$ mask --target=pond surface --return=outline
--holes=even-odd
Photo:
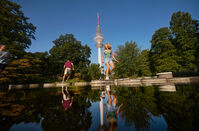
[[[118,87],[106,85],[108,86],[93,89],[90,87],[68,87],[44,89],[18,90],[12,90],[7,92],[3,91],[0,92],[0,130],[2,131],[6,130],[15,131],[37,131],[44,130],[48,131],[71,130],[75,131],[84,130],[92,131],[99,130],[113,130],[126,131],[130,130],[136,131],[140,130],[163,131],[169,130],[170,131],[184,131],[182,130],[191,131],[199,131],[199,85],[179,85],[165,86],[157,87],[159,86],[141,87]]]

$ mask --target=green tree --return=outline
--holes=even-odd
[[[41,77],[44,77],[44,79],[46,82],[51,81],[56,81],[57,79],[56,77],[57,73],[55,76],[54,71],[58,69],[55,68],[58,66],[58,63],[55,62],[53,58],[49,56],[48,52],[37,52],[33,53],[28,53],[31,54],[34,59],[40,60],[39,70],[36,71],[43,76]]]
[[[139,76],[151,76],[152,74],[150,68],[149,54],[149,50],[145,49],[147,50],[142,50],[142,51],[139,57],[141,58],[139,58],[141,61],[139,73]]]
[[[176,54],[176,50],[175,46],[171,43],[171,33],[168,28],[169,27],[164,27],[157,30],[156,30],[152,37],[151,44],[151,48],[149,54],[149,56],[151,64],[151,68],[154,73],[161,72],[170,71],[174,71],[174,72],[178,70],[179,65],[177,63],[176,58],[177,58]]]
[[[24,49],[29,48],[29,47],[31,44],[31,39],[35,39],[34,35],[36,28],[33,24],[28,22],[29,18],[24,16],[24,13],[20,10],[21,6],[15,3],[8,0],[1,0],[0,3],[0,43],[5,44],[8,46],[8,50],[13,54],[14,58],[17,57],[17,58],[22,57],[25,53]]]
[[[58,74],[62,73],[64,61],[65,63],[67,59],[70,59],[74,64],[76,73],[81,73],[81,75],[82,79],[86,79],[88,76],[88,66],[90,63],[89,57],[91,52],[89,47],[86,45],[81,45],[81,42],[76,40],[72,34],[65,34],[67,35],[62,35],[57,39],[52,42],[55,44],[50,50],[50,57],[52,57],[57,64],[56,71],[52,71],[56,74]]]
[[[118,47],[117,58],[119,61],[119,63],[115,65],[115,70],[114,68],[115,76],[116,77],[121,78],[135,76],[133,75],[138,75],[140,62],[139,58],[140,50],[135,42],[129,41],[131,42],[126,42],[124,46],[122,45],[121,45]]]
[[[100,78],[100,69],[99,64],[90,64],[88,68],[88,73],[91,79],[91,80],[95,80]]]
[[[180,67],[179,71],[193,71],[193,70],[196,65],[195,66],[196,55],[195,57],[196,51],[196,45],[197,41],[196,32],[197,29],[195,25],[195,20],[193,20],[191,16],[188,12],[183,12],[179,11],[175,13],[174,12],[171,18],[170,24],[170,28],[173,36],[173,41],[172,41],[175,46],[177,50],[177,54],[178,58],[177,61],[180,65]]]
[[[42,76],[42,67],[41,69],[42,62],[41,60],[33,57],[31,53],[27,53],[24,57],[25,58],[18,59],[11,61],[9,65],[6,69],[6,70],[1,73],[0,76],[0,83],[11,83],[15,84],[20,83],[35,83],[42,82],[44,80]]]
[[[42,52],[30,53],[31,52],[24,54],[23,58],[15,59],[11,61],[10,61],[9,65],[0,75],[0,83],[34,83],[47,81],[51,81],[58,80],[53,77],[53,61],[49,56],[47,52]],[[50,65],[52,66],[49,66]]]
[[[199,21],[197,20],[194,21],[196,29],[196,30],[195,34],[197,39],[196,46],[196,50],[195,55],[196,59],[195,62],[196,66],[195,71],[199,71]]]

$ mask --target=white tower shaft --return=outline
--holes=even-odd
[[[101,48],[98,48],[98,62],[101,68],[102,65],[101,58]]]

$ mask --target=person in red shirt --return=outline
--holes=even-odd
[[[66,60],[68,61],[64,64],[64,70],[65,68],[64,72],[63,81],[64,83],[64,80],[67,74],[68,74],[67,80],[65,81],[68,81],[71,75],[71,69],[74,70],[74,65],[70,60]]]

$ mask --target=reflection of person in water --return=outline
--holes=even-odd
[[[68,110],[71,106],[73,102],[73,96],[71,97],[67,88],[67,86],[64,91],[64,87],[62,87],[62,93],[63,97],[62,102],[62,106],[66,109],[64,110]]]
[[[121,103],[117,109],[116,103],[117,105],[117,99],[115,95],[110,89],[110,87],[107,87],[107,93],[108,97],[107,106],[107,108],[105,103],[104,105],[105,115],[107,123],[107,125],[110,130],[110,131],[115,130],[117,130],[117,117],[120,111],[120,108],[124,105],[122,104]],[[112,95],[113,99],[111,97]]]

